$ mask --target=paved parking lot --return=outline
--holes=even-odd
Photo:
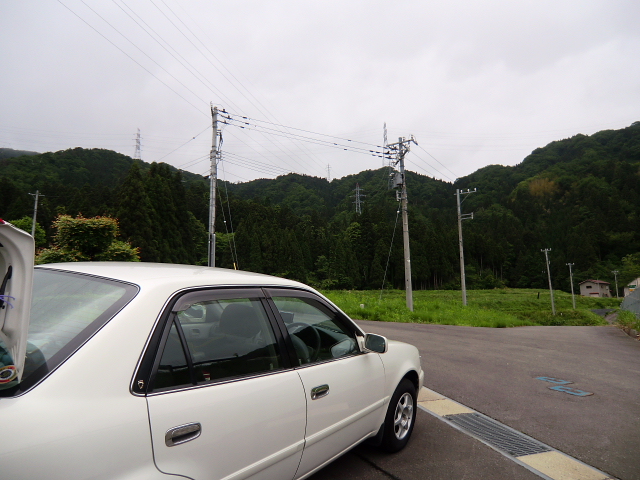
[[[614,327],[524,327],[509,329],[487,329],[450,326],[359,322],[365,330],[414,344],[421,352],[426,386],[481,413],[621,480],[640,480],[640,344]],[[468,436],[427,413],[420,411],[414,437],[405,451],[389,456],[363,446],[358,448],[314,476],[314,480],[347,478],[424,479],[541,478],[495,450]]]

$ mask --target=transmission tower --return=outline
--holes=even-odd
[[[327,180],[330,184],[331,180],[331,175],[330,168],[330,164],[328,164],[327,167]]]
[[[136,140],[135,146],[134,159],[141,160],[141,137],[140,130],[138,127],[135,142]]]
[[[391,167],[391,161],[390,158],[388,164],[387,162],[386,148],[387,142],[387,129],[386,122],[384,123],[383,138],[383,152],[382,165],[383,167],[387,166]]]
[[[355,202],[354,200],[355,205],[356,213],[360,214],[362,213],[361,208],[361,206],[363,202],[360,198],[367,196],[361,193],[362,191],[359,186],[359,183],[356,184],[355,195]]]
[[[407,195],[405,172],[404,157],[409,151],[411,142],[418,145],[413,136],[408,140],[402,137],[399,138],[397,143],[386,145],[386,149],[391,153],[395,153],[395,159],[393,166],[399,166],[399,171],[392,170],[391,177],[394,188],[400,188],[399,200],[401,201],[403,228],[403,236],[404,256],[405,278],[406,301],[407,307],[410,311],[413,311],[413,304],[410,257],[408,222]]]

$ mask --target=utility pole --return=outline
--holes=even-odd
[[[550,249],[541,249],[541,251],[545,253],[546,265],[547,266],[548,280],[551,299],[552,311],[552,315],[556,315],[555,307],[554,298],[552,287],[551,277],[550,272],[550,268],[548,256],[548,252],[552,250]]]
[[[46,196],[44,195],[40,195],[38,190],[37,189],[35,194],[31,193],[28,193],[33,196],[34,196],[35,200],[34,201],[34,211],[33,215],[32,224],[31,236],[35,238],[36,222],[37,213],[39,198],[39,196]]]
[[[215,258],[216,240],[215,231],[216,209],[216,195],[218,152],[217,142],[218,132],[218,111],[217,107],[211,106],[212,122],[212,147],[210,153],[210,194],[209,217],[209,223],[208,262],[208,267],[215,267]]]
[[[358,184],[357,182],[355,192],[355,197],[356,213],[360,214],[362,213],[361,208],[362,200],[360,198],[366,196],[361,193],[362,191],[359,186],[359,182]]]
[[[466,281],[464,263],[463,243],[462,228],[462,220],[473,219],[473,213],[461,215],[461,203],[465,201],[460,199],[460,195],[467,195],[471,193],[475,193],[477,189],[471,191],[468,189],[464,192],[456,188],[457,206],[458,229],[459,235],[459,246],[460,264],[461,280],[462,298],[463,306],[467,305],[466,285]]]
[[[410,311],[414,311],[413,304],[410,256],[409,240],[408,221],[407,194],[404,158],[409,151],[410,142],[417,144],[413,136],[407,140],[401,136],[396,144],[386,145],[389,151],[396,153],[396,159],[393,165],[399,165],[399,171],[393,174],[395,188],[401,187],[400,199],[402,211],[403,231],[404,261],[406,300],[407,307]]]
[[[618,291],[618,285],[617,276],[619,272],[618,270],[615,270],[611,272],[613,273],[615,278],[616,292],[616,298],[619,298]]]
[[[575,311],[576,307],[574,291],[574,287],[572,273],[572,266],[575,264],[571,263],[570,263],[565,264],[569,266],[570,274],[571,291],[572,295],[572,300],[573,308]]]

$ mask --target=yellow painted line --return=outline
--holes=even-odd
[[[445,399],[446,397],[443,396],[436,392],[425,387],[422,387],[422,388],[419,393],[418,398],[418,402],[437,400]]]
[[[555,480],[615,480],[614,478],[561,452],[554,450],[542,453],[515,457],[487,443],[487,444],[512,460],[544,478]],[[465,413],[478,413],[473,410],[438,393],[423,386],[418,395],[418,405],[429,412],[446,420],[447,416]],[[468,433],[459,427],[454,427],[460,430]]]
[[[449,415],[453,415],[465,413],[473,413],[474,411],[465,406],[445,397],[434,391],[423,387],[420,391],[418,397],[418,404],[427,410],[435,414],[443,417]]]
[[[465,413],[473,413],[474,411],[454,401],[447,399],[441,399],[443,400],[438,400],[419,402],[418,403],[425,408],[430,411],[438,415],[443,416],[453,415]]]
[[[607,480],[612,478],[602,472],[557,451],[541,453],[517,457],[520,461],[555,480]]]

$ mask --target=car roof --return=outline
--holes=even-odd
[[[261,286],[294,287],[316,292],[311,287],[295,281],[273,276],[250,272],[220,268],[190,265],[138,262],[68,262],[39,265],[37,268],[61,270],[110,278],[138,285],[142,287],[162,284],[168,286],[173,285],[178,289],[187,287],[208,286]]]

